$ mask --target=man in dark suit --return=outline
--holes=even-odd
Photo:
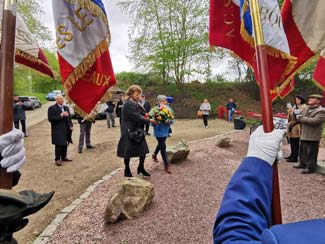
[[[18,129],[19,129],[19,123],[21,123],[22,127],[22,131],[25,135],[25,137],[27,137],[26,128],[26,115],[25,108],[24,104],[20,101],[18,96],[16,95],[14,95],[13,100],[14,100],[13,105],[14,123],[15,128]]]
[[[145,109],[146,113],[149,113],[151,109],[151,107],[150,103],[146,100],[145,95],[146,94],[141,94],[140,103],[141,106]],[[146,123],[145,128],[146,135],[150,135],[149,130],[149,124],[147,124]]]
[[[69,108],[64,105],[64,98],[59,94],[56,98],[56,104],[49,107],[48,112],[48,119],[51,124],[51,128],[52,144],[55,145],[55,164],[58,166],[62,166],[62,162],[68,162],[73,160],[67,158],[67,147],[69,143],[72,143],[72,128],[73,126],[70,117]]]

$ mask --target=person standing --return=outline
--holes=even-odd
[[[73,125],[70,117],[69,108],[64,105],[64,99],[62,95],[57,95],[55,99],[57,103],[49,107],[48,112],[48,119],[51,124],[51,130],[52,144],[55,145],[55,164],[58,166],[62,166],[62,162],[68,162],[73,161],[67,157],[67,148],[69,143],[73,144],[72,143],[72,135]]]
[[[121,114],[123,103],[123,98],[122,96],[116,106],[116,109],[115,109],[117,117],[119,118],[119,123],[121,128]]]
[[[226,105],[227,110],[228,114],[228,122],[231,123],[232,119],[232,117],[235,111],[237,106],[233,99],[231,98]]]
[[[171,105],[174,101],[173,97],[167,95],[167,101],[169,108],[173,109],[172,108]],[[168,137],[171,137],[172,132],[173,132],[171,127],[171,125],[169,129],[169,133]],[[173,111],[175,112],[174,109]]]
[[[92,145],[91,144],[90,135],[91,137],[91,128],[93,123],[95,123],[95,118],[88,118],[87,116],[83,118],[80,116],[78,116],[78,122],[80,125],[80,132],[78,149],[78,153],[82,153],[83,148],[84,146],[84,142],[86,142],[86,148],[89,149],[93,149],[96,148]]]
[[[289,162],[298,162],[299,146],[300,143],[301,127],[300,123],[297,121],[296,116],[294,113],[295,108],[296,109],[300,109],[298,110],[303,111],[306,107],[305,102],[306,104],[306,99],[301,95],[296,95],[295,98],[295,103],[294,107],[288,109],[288,117],[287,136],[288,136],[291,149],[291,153],[290,156],[286,157],[288,163]]]
[[[170,174],[171,172],[167,156],[166,145],[166,140],[169,134],[170,125],[174,123],[174,120],[167,120],[158,124],[152,124],[154,128],[154,135],[158,143],[154,152],[152,155],[152,159],[157,162],[158,162],[157,156],[159,152],[160,151],[165,167],[165,171]],[[165,108],[166,108],[172,113],[171,109],[168,107],[167,103],[167,97],[164,95],[158,95],[157,98],[158,103],[157,107],[161,110]]]
[[[26,130],[26,118],[25,105],[20,101],[18,96],[16,95],[14,95],[13,100],[13,111],[14,125],[16,129],[19,129],[19,123],[21,123],[22,129],[22,131],[26,137],[28,136]]]
[[[143,106],[147,114],[148,113],[149,113],[151,109],[151,105],[150,104],[146,99],[145,94],[141,94],[141,97],[140,102],[141,106]],[[145,129],[146,135],[150,135],[149,130],[149,124],[145,124]]]
[[[130,158],[135,157],[139,157],[139,163],[137,171],[138,174],[142,174],[144,176],[150,176],[150,174],[145,170],[144,165],[146,155],[149,151],[147,143],[145,138],[144,127],[145,124],[156,123],[156,121],[145,118],[146,111],[144,109],[139,103],[140,97],[142,90],[138,85],[132,85],[127,89],[126,94],[127,98],[122,107],[121,115],[122,119],[121,137],[118,144],[117,153],[118,157],[124,158],[124,162],[125,166],[124,175],[126,177],[133,177],[130,168]]]
[[[199,110],[202,112],[202,116],[205,129],[206,128],[208,128],[208,120],[211,109],[211,106],[207,99],[204,99],[203,103],[201,104]]]
[[[115,127],[115,118],[114,114],[115,106],[112,101],[109,101],[105,104],[107,104],[106,115],[107,123],[107,127],[110,128],[110,122],[112,123],[112,127]]]
[[[300,147],[299,160],[299,164],[294,166],[294,168],[303,169],[301,173],[306,174],[314,173],[316,169],[320,141],[322,137],[323,128],[322,126],[325,121],[325,110],[320,104],[322,100],[322,95],[314,94],[309,96],[308,102],[308,106],[305,110],[301,111],[297,109],[293,112],[296,114],[297,121],[301,124],[302,128]]]
[[[325,223],[325,219],[308,220],[292,223],[272,225],[272,202],[273,164],[280,153],[284,131],[277,129],[270,133],[264,133],[262,127],[258,127],[250,137],[247,155],[232,177],[226,189],[217,215],[215,221],[213,231],[213,244],[304,244],[308,243],[317,244],[323,244],[325,239],[325,234],[324,229]]]

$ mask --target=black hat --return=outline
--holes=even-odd
[[[300,99],[302,104],[305,103],[306,103],[306,98],[302,95],[295,95],[295,97]]]

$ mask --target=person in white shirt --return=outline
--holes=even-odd
[[[211,106],[207,99],[204,99],[203,103],[201,104],[199,110],[202,112],[202,116],[205,129],[206,128],[208,128],[208,120],[211,109]]]

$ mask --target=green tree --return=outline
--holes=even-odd
[[[53,39],[51,32],[48,27],[45,26],[41,21],[41,17],[45,14],[39,2],[41,1],[31,0],[25,0],[23,1],[19,1],[18,4],[18,11],[20,14],[23,20],[41,47],[45,47],[48,46]]]
[[[197,75],[209,76],[211,55],[207,47],[208,39],[208,23],[207,19],[208,13],[208,1],[186,0],[140,0],[136,1],[132,0],[120,0],[119,5],[125,12],[129,14],[134,21],[130,34],[131,59],[139,70],[158,74],[165,83],[174,82],[178,84],[182,84]]]

